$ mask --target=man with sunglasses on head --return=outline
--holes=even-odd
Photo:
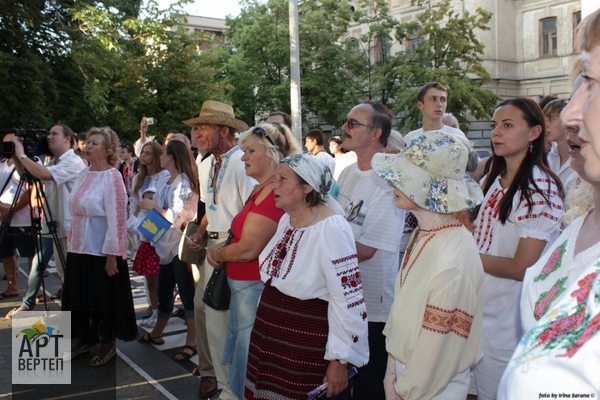
[[[369,344],[370,356],[368,365],[359,369],[359,373],[354,379],[354,397],[360,399],[385,399],[383,381],[387,364],[387,354],[383,332],[391,307],[394,295],[394,286],[399,267],[399,246],[404,223],[405,211],[398,209],[395,205],[392,188],[374,172],[371,166],[371,160],[374,154],[383,152],[390,134],[393,114],[386,106],[377,101],[369,101],[355,106],[347,115],[341,128],[343,132],[343,148],[356,152],[357,162],[345,168],[340,175],[338,181],[339,191],[337,198],[345,212],[345,217],[352,227],[355,240],[369,324]]]
[[[206,248],[222,243],[227,239],[232,220],[242,209],[257,182],[246,175],[244,162],[240,161],[243,153],[236,143],[235,134],[248,130],[247,124],[235,118],[233,108],[226,104],[215,101],[204,101],[198,116],[189,120],[183,121],[186,125],[191,126],[201,152],[209,152],[210,156],[203,160],[199,168],[200,200],[205,203],[205,213],[195,234],[191,235],[187,245],[192,251],[200,250],[206,240]],[[218,385],[227,386],[228,381],[227,366],[222,362],[228,321],[228,312],[215,310],[205,305],[202,300],[206,285],[213,271],[213,267],[205,261],[200,267],[200,280],[195,291],[194,308],[198,353],[198,370],[193,373],[201,376],[199,391],[199,397],[212,397],[218,390]]]

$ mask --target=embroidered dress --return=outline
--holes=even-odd
[[[326,368],[327,360],[345,359],[350,363],[360,367],[368,361],[367,315],[363,297],[361,280],[353,237],[347,222],[340,216],[334,215],[306,228],[291,228],[289,215],[285,214],[281,219],[276,233],[259,257],[262,281],[269,283],[261,298],[251,339],[246,389],[246,393],[250,398],[305,399],[308,392],[321,384]],[[304,343],[306,347],[316,346],[310,352],[294,351],[293,343]],[[300,323],[303,310],[308,310],[304,317],[309,316],[315,323]],[[320,357],[316,362],[314,350],[319,352]],[[297,313],[299,320],[289,316]],[[276,347],[271,346],[274,341],[280,344]],[[280,302],[278,307],[271,306]],[[277,374],[270,373],[277,369]]]
[[[540,398],[542,394],[569,394],[569,398],[594,398],[600,394],[600,262],[596,260],[573,270],[565,289],[552,303],[546,312],[522,338],[503,375],[498,392],[498,399],[503,400]]]
[[[514,258],[520,238],[531,238],[553,243],[559,236],[559,220],[564,212],[564,207],[559,195],[555,182],[535,167],[533,171],[533,177],[538,187],[550,201],[550,206],[539,192],[533,193],[531,197],[533,205],[531,214],[528,213],[527,203],[518,191],[513,198],[512,209],[507,221],[503,226],[498,218],[500,202],[506,191],[500,184],[499,176],[487,192],[478,216],[475,238],[480,253],[509,258]],[[509,279],[498,278],[484,273],[484,358],[475,368],[478,398],[482,400],[495,398],[501,375],[522,335],[519,301],[521,292],[522,282]]]
[[[78,338],[88,344],[111,342],[115,338],[126,340],[133,340],[138,336],[126,258],[126,212],[127,198],[122,178],[118,170],[113,168],[105,171],[92,171],[85,169],[77,177],[74,184],[70,203],[73,218],[68,239],[68,251],[62,305],[62,311],[72,311],[72,328]],[[118,273],[112,277],[108,276],[105,269],[107,255],[116,255]]]
[[[397,370],[396,392],[404,399],[430,399],[437,395],[439,399],[466,399],[468,387],[468,369],[482,358],[483,352],[482,324],[483,302],[483,268],[471,233],[465,227],[450,227],[424,236],[404,261],[405,265],[396,282],[394,302],[384,331],[387,351],[404,366],[404,370]],[[457,375],[466,373],[467,379],[460,394],[446,392],[446,387]]]
[[[565,229],[561,235],[544,254],[537,263],[528,269],[524,278],[521,299],[521,320],[524,333],[532,328],[554,305],[564,291],[580,278],[580,272],[600,257],[600,241],[575,256],[574,253],[576,241],[586,217],[580,217],[574,221]]]

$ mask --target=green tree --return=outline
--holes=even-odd
[[[238,17],[226,20],[229,27],[227,32],[229,57],[226,63],[224,73],[227,86],[227,94],[239,114],[247,123],[252,124],[258,116],[275,110],[290,111],[290,63],[288,2],[284,0],[270,0],[265,3],[254,0],[242,1],[242,10]],[[337,124],[355,101],[355,96],[361,91],[360,86],[348,72],[352,61],[342,39],[351,23],[351,13],[349,4],[335,0],[311,1],[299,1],[299,26],[302,110],[303,118],[310,112],[316,113],[328,122]]]
[[[418,15],[417,20],[399,25],[396,31],[396,39],[405,43],[418,32],[421,42],[414,49],[397,53],[396,66],[391,69],[397,76],[397,81],[402,87],[395,88],[394,108],[395,112],[405,112],[399,126],[404,129],[413,129],[421,125],[421,116],[416,103],[416,92],[422,84],[436,80],[449,88],[449,95],[447,111],[455,114],[461,123],[467,122],[467,114],[476,119],[488,118],[500,98],[490,90],[481,87],[492,79],[483,66],[481,57],[484,51],[484,45],[477,37],[477,31],[484,31],[489,29],[487,25],[491,18],[491,13],[480,8],[473,13],[465,11],[462,15],[451,9],[449,0],[445,0],[432,4],[423,0],[419,0],[412,3],[424,7],[422,13]]]
[[[0,100],[0,126],[26,126],[30,121],[46,127],[57,121],[65,122],[78,131],[94,125],[111,126],[125,139],[135,139],[140,119],[144,114],[158,119],[154,134],[162,135],[171,129],[187,129],[181,122],[200,108],[202,102],[209,97],[222,96],[223,88],[219,81],[221,77],[210,56],[199,52],[200,45],[211,42],[211,37],[198,33],[190,34],[184,29],[173,29],[184,20],[180,7],[191,0],[183,0],[166,10],[160,9],[156,1],[151,0],[142,6],[142,0],[21,0],[0,0],[0,85],[4,95]]]

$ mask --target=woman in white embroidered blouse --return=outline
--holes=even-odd
[[[119,142],[116,133],[109,128],[92,128],[89,133],[84,154],[91,166],[79,174],[75,181],[70,202],[73,217],[68,239],[68,250],[62,306],[62,311],[72,311],[73,344],[71,352],[64,355],[64,359],[69,360],[80,354],[90,351],[90,346],[97,342],[102,344],[91,361],[90,366],[99,366],[108,362],[116,353],[115,339],[132,340],[138,336],[126,258],[126,247],[127,243],[126,218],[127,197],[121,175],[117,169]]]
[[[186,343],[174,358],[177,361],[184,361],[196,354],[196,343],[195,326],[193,318],[195,287],[192,272],[183,261],[178,259],[178,246],[182,236],[182,232],[188,221],[192,220],[196,211],[199,192],[199,182],[197,168],[190,149],[187,145],[180,141],[170,140],[164,149],[163,153],[160,157],[161,166],[170,173],[168,180],[158,183],[158,193],[154,197],[155,201],[147,199],[140,200],[138,204],[140,208],[148,210],[155,209],[173,225],[155,245],[156,252],[160,259],[158,290],[158,319],[152,331],[139,339],[141,343],[164,344],[162,334],[172,314],[174,303],[173,289],[176,283],[179,290],[179,294],[184,307],[187,331]]]
[[[492,136],[493,152],[491,169],[481,182],[485,198],[477,216],[475,236],[484,268],[484,357],[474,369],[477,394],[480,400],[495,399],[501,376],[522,334],[519,309],[520,292],[525,271],[538,260],[546,246],[559,237],[559,220],[564,211],[559,180],[543,161],[544,154],[545,128],[544,114],[533,100],[524,97],[507,100],[498,105],[492,119]]]
[[[572,91],[571,100],[561,113],[561,121],[566,125],[573,154],[573,168],[578,169],[576,161],[579,150],[584,160],[582,178],[593,186],[594,198],[594,208],[585,216],[573,222],[565,231],[548,259],[547,263],[540,263],[525,277],[534,280],[528,284],[539,294],[538,299],[528,298],[522,306],[523,313],[529,313],[529,318],[523,320],[529,329],[522,338],[507,367],[498,390],[498,399],[505,400],[520,398],[540,398],[542,393],[552,394],[567,393],[571,397],[593,398],[600,395],[600,267],[598,241],[600,234],[600,143],[600,9],[587,17],[579,25],[578,41],[583,51],[581,61],[583,84]]]
[[[482,358],[482,313],[483,269],[471,230],[468,211],[482,201],[483,195],[477,183],[467,175],[466,168],[469,158],[469,149],[453,136],[439,131],[433,131],[415,137],[399,155],[376,154],[371,163],[375,172],[392,186],[397,207],[411,211],[418,221],[418,226],[413,232],[397,279],[393,304],[384,331],[389,356],[384,385],[387,400],[402,399],[465,399],[469,388],[469,370]]]
[[[296,154],[286,158],[276,168],[273,188],[276,206],[286,211],[279,223],[277,231],[259,257],[261,278],[266,284],[260,300],[251,337],[245,393],[255,399],[287,398],[306,399],[308,392],[324,382],[328,382],[327,397],[336,396],[348,388],[348,365],[363,366],[368,360],[367,319],[354,241],[350,226],[342,217],[343,211],[337,202],[329,197],[332,179],[330,170],[323,162],[313,156]]]

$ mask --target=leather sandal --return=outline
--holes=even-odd
[[[165,342],[162,336],[156,337],[152,337],[149,332],[148,334],[141,336],[138,340],[138,342],[142,343],[159,345],[163,345]]]
[[[189,345],[184,345],[179,351],[173,358],[175,361],[179,362],[183,361],[188,360],[192,357],[197,354],[197,348]],[[186,350],[192,351],[191,352],[191,354],[186,352]]]

